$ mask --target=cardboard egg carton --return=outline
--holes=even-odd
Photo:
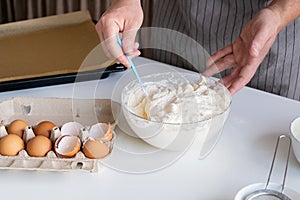
[[[115,116],[120,110],[120,106],[119,104],[108,99],[75,99],[45,98],[17,97],[0,102],[0,120],[3,125],[0,129],[0,135],[5,135],[6,130],[4,126],[16,119],[22,119],[32,126],[37,124],[42,121],[46,120],[51,121],[57,125],[58,127],[68,122],[76,121],[83,125],[84,127],[81,132],[80,137],[81,141],[88,137],[86,130],[95,123],[110,123],[114,127],[116,123]],[[78,152],[74,158],[59,158],[52,149],[45,157],[30,157],[25,150],[21,150],[17,156],[6,156],[0,155],[0,169],[11,169],[34,170],[59,171],[71,171],[80,170],[84,171],[97,172],[100,166],[98,159],[90,159],[85,156],[82,151]],[[27,138],[32,134],[32,130],[29,126],[24,133],[26,137],[23,137],[25,143],[31,138]],[[53,138],[57,137],[57,127],[54,132],[52,129],[51,137],[53,143]],[[113,151],[113,140],[107,144],[110,149],[110,152]],[[114,139],[116,135],[114,133]]]

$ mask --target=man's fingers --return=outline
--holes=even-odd
[[[121,48],[117,42],[116,37],[116,35],[112,37],[103,41],[101,44],[102,48],[107,56],[111,59],[116,59],[127,67],[130,67],[130,64],[128,60],[124,54]]]
[[[114,32],[106,33],[108,32],[103,32],[104,40],[102,43],[104,44],[109,52],[113,57],[113,58],[117,58],[125,54],[123,52],[117,41],[117,34],[120,32]],[[112,31],[111,29],[110,31]]]
[[[99,37],[101,43],[100,44],[104,53],[105,53],[106,57],[110,59],[113,59],[113,57],[109,52],[107,48],[105,47],[104,43],[101,42],[104,41],[103,31],[101,30],[103,30],[102,26],[100,22],[98,22],[95,27],[95,28],[97,31],[97,33]]]
[[[120,29],[120,25],[115,22],[115,21],[108,18],[101,18],[97,24],[96,29],[100,39],[102,48],[107,57],[111,59],[116,59],[126,67],[130,67],[130,63],[124,53],[128,55],[132,58],[136,57],[140,55],[140,51],[138,50],[138,46],[139,44],[135,42],[135,39],[137,32],[138,29],[132,29],[128,31],[124,31],[122,34],[122,49],[119,45],[117,41],[117,34],[119,34]]]
[[[234,79],[228,89],[231,94],[233,95],[246,85],[250,80],[246,77],[240,75]]]
[[[134,44],[134,50],[138,50],[139,46],[139,44],[140,43],[136,42]]]
[[[114,36],[108,39],[106,39],[103,43],[102,41],[103,49],[104,49],[110,54],[113,59],[116,59],[124,65],[124,66],[129,67],[130,67],[130,63],[126,56],[125,55],[122,48],[120,47],[116,39],[117,35],[114,35]],[[137,49],[139,45],[138,43],[133,43],[133,47],[131,51],[129,53],[125,53],[132,58],[139,56],[142,53]],[[122,37],[122,47],[124,46],[124,41]],[[124,38],[124,33],[122,35]]]
[[[116,59],[126,67],[129,68],[131,66],[130,63],[125,55],[123,55],[119,57]]]
[[[122,37],[123,46],[123,50],[125,54],[129,54],[131,52],[135,50],[135,46],[136,44],[135,39],[136,41],[136,36],[138,29],[127,29],[127,30],[123,32]]]
[[[112,59],[116,59],[127,67],[130,67],[130,64],[128,60],[124,54],[122,49],[119,45],[117,41],[117,34],[119,34],[119,25],[115,22],[111,20],[107,19],[103,19],[105,20],[100,20],[96,26],[97,31],[101,41],[101,45],[105,53],[108,57]]]
[[[229,74],[221,79],[221,81],[224,85],[224,86],[228,88],[228,89],[232,96],[233,95],[239,90],[246,85],[249,81],[246,80],[245,77],[241,76],[240,73],[242,69],[242,67],[235,67]]]
[[[234,56],[233,54],[229,54],[222,58],[218,59],[218,61],[217,62],[210,65],[202,74],[205,76],[209,77],[224,70],[234,66],[235,65],[235,61]]]
[[[250,81],[254,75],[258,66],[249,65],[245,65],[247,66],[242,67],[240,71],[237,75],[235,79],[232,82],[229,88],[228,88],[230,92],[232,95],[236,93],[238,91],[243,87],[247,85]]]
[[[224,85],[225,87],[229,88],[233,81],[239,74],[241,70],[241,67],[234,67],[227,76],[223,77],[221,80],[221,81]]]
[[[227,55],[232,53],[233,49],[232,50],[232,45],[229,45],[225,47],[214,54],[207,60],[206,65],[209,66],[210,66],[216,62],[223,57],[225,57]]]
[[[133,50],[135,51],[132,51],[126,55],[130,56],[131,60],[132,59],[140,55],[142,53],[138,50]]]

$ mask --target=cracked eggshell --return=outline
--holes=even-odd
[[[29,140],[26,146],[26,150],[29,156],[36,157],[42,157],[46,156],[47,153],[52,150],[52,144],[51,140],[47,137],[42,135],[38,135]]]
[[[103,142],[107,142],[111,140],[112,140],[113,136],[112,130],[112,126],[110,124],[102,123],[97,123],[90,128],[89,133],[89,137],[92,138],[103,141]]]
[[[54,147],[54,149],[58,157],[65,158],[70,158],[75,156],[79,151],[81,146],[81,142],[79,138],[77,136],[69,135],[61,135],[56,141]]]
[[[0,139],[0,154],[4,156],[16,156],[20,151],[24,149],[24,143],[22,139],[18,136],[14,134],[9,134]]]
[[[90,138],[84,142],[82,150],[86,157],[93,159],[103,158],[103,157],[107,156],[110,152],[110,150],[108,146],[101,141],[93,139],[94,138]]]
[[[37,135],[42,135],[48,138],[50,137],[51,131],[56,125],[52,122],[48,121],[42,121],[34,127],[33,130],[36,136]]]
[[[0,122],[0,139],[8,134],[6,129],[4,125]]]
[[[28,123],[23,120],[19,119],[17,119],[13,121],[7,126],[7,130],[8,134],[11,134],[18,135],[21,139],[22,137],[25,129],[28,125]]]
[[[61,134],[62,136],[65,135],[79,136],[81,128],[83,128],[83,125],[79,124],[81,123],[75,122],[67,122],[69,123],[65,123],[61,128]]]

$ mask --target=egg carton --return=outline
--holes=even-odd
[[[108,99],[77,99],[55,98],[43,98],[21,97],[16,97],[11,99],[0,102],[0,120],[2,124],[0,128],[0,137],[7,134],[5,126],[15,119],[21,119],[31,124],[36,124],[40,121],[47,120],[51,121],[60,126],[67,122],[74,121],[81,123],[84,127],[80,132],[79,139],[80,137],[82,143],[88,136],[87,129],[94,124],[101,122],[104,123],[111,123],[113,128],[116,125],[115,114],[120,111],[120,106],[119,104]],[[26,150],[21,150],[17,156],[6,156],[0,155],[0,169],[40,170],[49,171],[77,171],[75,170],[94,172],[98,172],[101,167],[99,159],[93,159],[87,158],[81,150],[72,158],[59,158],[53,150],[49,151],[45,157],[33,157],[29,156]],[[25,143],[33,137],[31,126],[28,126],[23,135],[23,139]],[[59,129],[56,127],[52,130],[50,139],[54,142],[59,135]],[[107,143],[110,150],[109,157],[113,149],[113,145],[116,135],[113,130],[113,140]]]
[[[94,159],[90,159],[86,158],[82,152],[78,152],[74,158],[58,158],[55,153],[51,151],[44,157],[30,157],[25,150],[21,150],[17,156],[0,156],[0,169],[11,169],[34,170],[58,171],[69,171],[80,170],[92,172],[98,172],[99,167],[98,160]]]

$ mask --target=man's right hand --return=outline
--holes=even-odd
[[[141,54],[138,48],[138,43],[135,42],[135,38],[138,30],[141,26],[143,21],[143,11],[141,5],[140,0],[111,0],[111,6],[107,10],[101,17],[96,25],[96,29],[100,39],[103,48],[107,56],[111,58],[116,59],[127,67],[130,67],[130,63],[124,54],[126,54],[133,58]],[[121,50],[117,42],[116,35],[122,32],[122,41],[123,45]]]

